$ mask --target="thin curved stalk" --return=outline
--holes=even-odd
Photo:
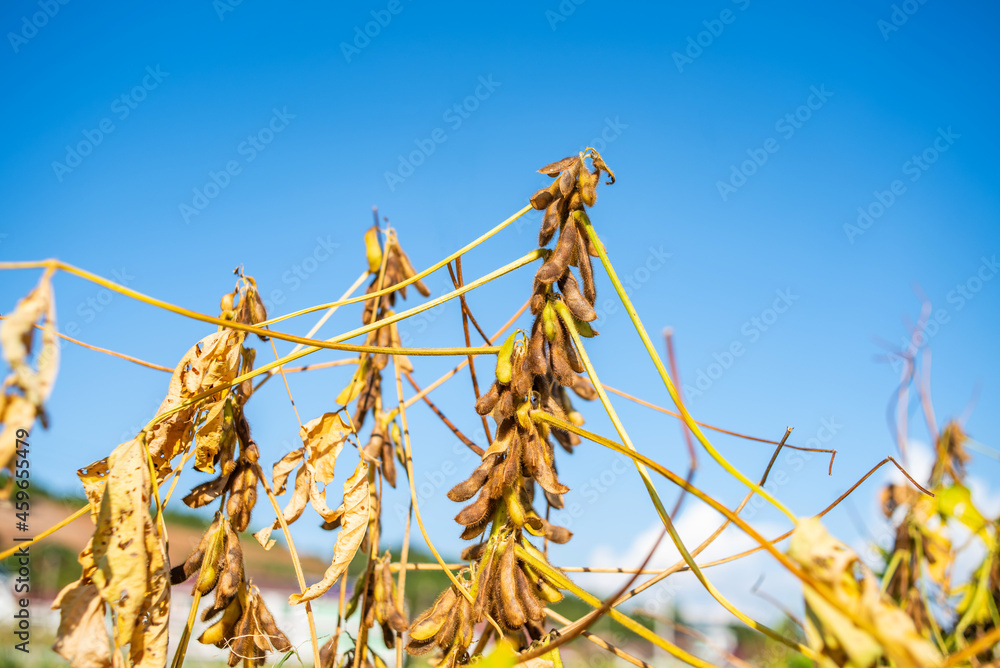
[[[721,455],[708,440],[688,411],[664,366],[623,286],[620,281],[594,228],[586,214],[582,212],[575,212],[580,214],[577,218],[582,224],[598,253],[602,263],[612,282],[632,322],[681,416],[684,422],[713,459],[734,477],[768,501],[785,515],[793,524],[797,524],[797,518],[788,508],[772,495],[754,483],[738,470]]]
[[[357,297],[318,305],[268,320],[265,324],[271,324],[319,310],[360,302],[379,297],[407,286],[422,279],[448,264],[456,258],[466,253],[498,233],[532,209],[529,204],[486,233],[427,269],[401,282],[372,293]],[[0,269],[6,268],[0,262]]]
[[[786,637],[767,626],[755,620],[731,603],[704,574],[684,544],[662,502],[650,478],[645,466],[637,459],[632,458],[661,520],[672,541],[692,571],[709,594],[740,621],[773,639],[818,661],[818,655],[808,647]],[[634,454],[638,454],[608,397],[585,350],[576,328],[574,318],[564,302],[552,302],[558,315],[562,320],[573,341],[580,359],[607,413],[626,448]],[[685,481],[682,489],[694,488]]]

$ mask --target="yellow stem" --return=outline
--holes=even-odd
[[[314,306],[269,320],[262,324],[271,324],[319,310],[371,300],[395,291],[418,281],[445,266],[457,257],[464,254],[487,240],[505,228],[532,209],[530,205],[525,207],[480,237],[429,268],[401,282],[377,291],[357,297]],[[0,263],[0,269],[5,269],[4,263]]]
[[[522,561],[531,566],[541,573],[557,587],[569,591],[595,609],[601,608],[603,603],[600,599],[579,587],[560,572],[537,558],[515,542],[514,547],[517,555]],[[690,654],[673,644],[665,640],[619,611],[613,608],[607,613],[611,618],[643,638],[657,645],[678,659],[689,665],[701,668],[713,668],[712,664]]]
[[[598,253],[601,261],[657,370],[680,414],[683,421],[714,460],[728,472],[781,511],[793,524],[797,524],[797,519],[786,506],[758,485],[754,483],[725,459],[712,445],[688,411],[667,372],[639,317],[618,277],[596,232],[585,213],[573,216],[581,222]]]
[[[14,546],[0,553],[0,561],[7,558],[16,553],[21,549],[26,548],[56,532],[89,512],[91,507],[89,503],[83,506],[63,520],[43,531],[30,540],[21,542]]]
[[[427,546],[451,582],[456,588],[470,603],[474,603],[474,599],[465,587],[460,583],[452,572],[447,566],[431,540],[425,528],[419,508],[413,471],[411,446],[404,402],[400,369],[393,357],[393,362],[399,406],[399,413],[404,444],[404,455],[412,507],[419,528]],[[496,629],[499,637],[503,637],[503,633],[498,624],[486,613],[486,618]]]
[[[258,477],[275,512],[286,539],[287,545],[301,593],[305,593],[307,589],[303,571],[288,525],[285,519],[284,514],[275,497],[259,462],[253,462]],[[313,651],[315,666],[321,665],[315,622],[310,601],[305,601],[305,608]]]
[[[633,460],[665,528],[674,544],[692,571],[711,596],[732,614],[747,625],[817,661],[818,655],[809,648],[785,637],[777,632],[751,618],[730,602],[707,578],[694,560],[677,531],[672,520],[663,505],[645,467],[638,460]],[[563,301],[555,301],[554,305],[574,343],[578,354],[603,405],[622,441],[633,454],[637,452],[598,378],[577,331],[574,318]]]

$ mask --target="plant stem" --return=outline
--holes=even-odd
[[[640,319],[621,283],[594,228],[586,214],[582,212],[575,212],[581,214],[573,216],[582,224],[598,253],[602,263],[612,282],[642,341],[670,395],[681,415],[683,421],[710,455],[728,472],[780,510],[793,524],[797,524],[797,519],[794,514],[772,495],[755,484],[731,464],[713,447],[689,413],[667,372]]]
[[[258,477],[275,512],[284,534],[301,593],[306,593],[307,587],[300,561],[294,545],[293,539],[283,513],[273,493],[265,475],[258,461],[253,463]],[[315,664],[317,668],[321,665],[315,622],[311,607],[310,601],[305,601],[305,611],[308,623]]]

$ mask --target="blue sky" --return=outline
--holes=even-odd
[[[351,4],[182,1],[161,8],[52,2],[6,2],[0,13],[0,117],[8,130],[0,158],[0,257],[5,260],[60,258],[167,301],[212,314],[241,263],[281,313],[337,298],[364,268],[362,238],[375,204],[390,219],[416,266],[426,267],[518,210],[547,179],[533,170],[592,144],[600,148],[619,181],[601,189],[591,216],[653,337],[673,326],[681,370],[695,418],[770,439],[795,426],[792,444],[823,436],[839,453],[831,478],[823,461],[779,460],[788,475],[777,493],[800,515],[817,511],[894,449],[885,413],[899,373],[875,361],[877,336],[898,346],[918,309],[917,284],[934,304],[933,395],[940,421],[961,413],[981,386],[967,429],[979,443],[1000,448],[1000,355],[992,337],[1000,324],[998,160],[996,5],[984,2],[686,3],[679,7],[593,1],[474,5],[397,1]],[[78,488],[72,470],[108,453],[150,419],[166,388],[166,375],[68,345],[51,405],[52,429],[32,435],[47,464],[33,469],[38,481],[62,490]],[[140,305],[63,274],[56,281],[60,326],[85,341],[171,366],[211,328]],[[598,558],[600,550],[622,550],[657,521],[634,472],[618,473],[612,453],[587,444],[560,462],[561,479],[577,492],[588,519],[573,521],[574,540],[558,554],[566,565]],[[462,548],[445,491],[474,467],[424,407],[412,411],[417,478],[429,484],[424,506],[434,541],[450,555]],[[669,401],[624,312],[606,307],[590,352],[605,382],[656,402]],[[638,448],[682,473],[686,457],[678,425],[668,417],[615,400]],[[276,460],[297,442],[295,419],[280,383],[272,382],[247,407],[266,458]],[[480,276],[532,249],[540,216],[533,212],[465,259],[466,279]],[[496,330],[530,293],[530,269],[470,296],[470,305],[488,331]],[[329,410],[348,376],[342,368],[292,380],[303,418]],[[458,306],[441,309],[404,329],[419,346],[462,345]],[[470,434],[477,428],[468,376],[460,376],[432,396]],[[751,477],[758,477],[771,452],[766,446],[720,436],[713,442]],[[732,504],[743,492],[702,455],[697,483]],[[1,309],[7,311],[38,279],[38,271],[0,272]],[[859,541],[858,524],[845,509],[830,515],[829,526],[849,543]],[[344,308],[320,332],[329,335],[358,325],[360,311]],[[302,519],[304,545],[329,554],[333,541]],[[875,481],[853,498],[859,517],[873,522]],[[415,377],[427,384],[453,362],[418,359]],[[583,409],[592,429],[613,433],[597,405]],[[996,481],[998,463],[980,454],[973,472]],[[780,518],[762,508],[755,519],[782,530]],[[289,332],[305,333],[314,320],[309,316],[289,323]],[[614,296],[609,281],[600,276],[599,303]],[[446,290],[447,276],[427,281],[436,295]],[[912,438],[927,441],[916,412]],[[399,538],[402,526],[387,520],[386,535]]]

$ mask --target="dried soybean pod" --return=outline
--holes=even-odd
[[[568,385],[574,382],[576,376],[570,364],[567,349],[571,344],[568,340],[563,324],[560,319],[556,325],[556,338],[549,346],[552,369],[556,380],[562,385]]]
[[[542,519],[545,535],[547,539],[558,544],[564,544],[574,535],[567,529],[563,527],[554,525]]]
[[[544,376],[548,370],[548,365],[545,353],[545,337],[542,325],[540,321],[536,321],[535,325],[533,329],[529,345],[528,359],[530,375],[539,376]]]
[[[489,517],[481,522],[476,524],[468,525],[461,534],[460,537],[463,540],[471,540],[480,536],[484,531],[488,525],[489,521]]]
[[[572,164],[562,172],[557,180],[559,191],[564,197],[571,193],[576,185],[576,172],[579,168],[578,161],[574,164]]]
[[[206,610],[206,614],[210,611],[216,611],[204,618],[211,617],[215,612],[225,609],[236,595],[244,579],[243,552],[237,535],[229,522],[225,522],[226,540],[224,560],[225,564],[220,575],[215,592],[215,599],[212,606]]]
[[[548,187],[539,190],[530,198],[530,202],[533,208],[537,210],[545,209],[559,194],[558,181]]]
[[[458,630],[459,616],[458,618],[460,605],[453,604],[448,611],[444,623],[438,632],[435,637],[435,641],[439,648],[447,650],[451,646],[456,634]]]
[[[478,543],[467,547],[463,550],[460,556],[463,561],[477,561],[481,559],[486,547],[486,543]]]
[[[517,594],[517,585],[516,572],[518,568],[514,550],[513,540],[505,548],[498,565],[498,591],[500,598],[502,613],[502,621],[508,629],[515,630],[523,626],[527,619],[526,614]]]
[[[493,414],[494,418],[500,421],[515,415],[514,394],[508,389],[502,393],[494,409]]]
[[[544,608],[539,602],[535,587],[530,583],[520,565],[516,568],[515,575],[515,585],[518,595],[519,600],[525,612],[527,619],[531,621],[539,622],[545,617]]]
[[[271,645],[276,651],[285,652],[291,649],[291,643],[285,634],[278,628],[272,615],[258,594],[254,592],[259,601],[257,608],[258,615],[261,629],[267,637]]]
[[[554,251],[550,255],[546,262],[538,269],[535,278],[545,284],[552,284],[567,271],[575,251],[579,234],[575,224],[567,224],[563,227]]]
[[[564,302],[575,317],[583,321],[588,322],[597,318],[596,313],[591,303],[587,301],[581,293],[576,280],[571,271],[568,271],[563,277],[559,279],[559,286],[562,296]]]
[[[233,630],[233,636],[230,646],[231,652],[227,662],[230,667],[234,667],[238,663],[245,657],[252,657],[251,653],[256,653],[253,644],[252,614],[249,607],[243,610],[243,613]]]
[[[483,394],[476,403],[475,408],[476,412],[481,415],[488,415],[496,405],[500,397],[500,389],[496,381],[491,386],[487,393]]]
[[[422,641],[433,639],[445,622],[448,613],[455,603],[456,595],[453,588],[449,586],[428,610],[414,621],[409,630],[411,640]]]
[[[570,489],[558,482],[555,471],[550,464],[541,448],[541,442],[536,440],[525,447],[525,467],[532,476],[545,491],[558,495],[567,493]]]
[[[394,450],[391,444],[388,440],[383,438],[381,453],[382,473],[386,481],[394,488],[396,487],[396,477],[395,454]]]
[[[560,219],[559,213],[563,202],[561,197],[552,200],[545,209],[542,224],[539,233],[538,246],[545,246],[550,242],[555,233],[559,229]]]
[[[478,584],[477,589],[476,596],[473,603],[473,608],[478,611],[484,610],[487,606],[490,588],[495,574],[497,559],[495,548],[484,559],[480,564],[477,577]],[[480,545],[485,549],[488,543],[484,543]]]
[[[447,497],[454,502],[463,502],[468,500],[480,490],[487,480],[490,471],[493,467],[493,461],[484,462],[478,466],[467,480],[454,486],[447,494]]]
[[[466,526],[475,525],[489,518],[496,504],[494,499],[491,499],[487,493],[481,492],[476,501],[463,509],[456,515],[455,520],[458,523]]]
[[[213,540],[215,539],[221,515],[217,513],[213,522],[204,533],[198,545],[186,559],[184,563],[174,567],[171,570],[171,584],[176,585],[187,580],[197,570],[201,567],[206,553],[209,549]]]
[[[224,528],[221,524],[217,524],[211,540],[207,546],[205,555],[203,559],[200,574],[194,588],[204,595],[212,591],[217,585],[219,578],[225,567],[225,549],[226,533]],[[220,520],[227,524],[226,520]]]
[[[537,170],[540,173],[549,175],[554,177],[570,166],[579,159],[579,155],[572,155],[555,162],[549,164]]]
[[[578,178],[579,189],[583,202],[588,206],[593,206],[596,201],[596,186],[599,179],[596,170],[593,174],[584,168],[581,168]]]

